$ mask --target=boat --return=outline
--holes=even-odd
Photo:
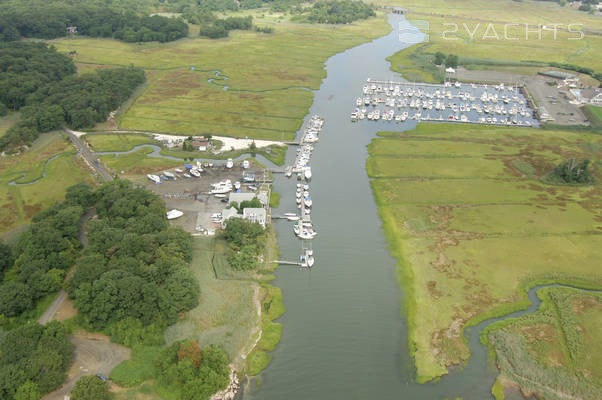
[[[297,214],[295,213],[284,213],[283,215],[287,217],[292,216],[297,216]]]
[[[189,170],[193,168],[192,165],[188,164],[184,164],[184,167]]]
[[[174,170],[178,173],[182,173],[184,171],[180,169],[176,169]]]
[[[182,175],[186,178],[191,178],[191,175],[187,173],[185,173]]]
[[[249,168],[250,164],[248,160],[244,160],[242,163],[242,168],[245,169]]]
[[[291,166],[287,166],[285,169],[285,176],[287,177],[291,177],[292,175],[292,168]]]
[[[200,172],[195,168],[191,169],[189,170],[191,171],[189,171],[191,175],[196,177],[200,177]]]
[[[225,198],[226,196],[226,194],[221,193],[217,193],[213,195],[217,198]]]
[[[149,179],[154,182],[158,184],[161,183],[161,178],[159,176],[151,174],[147,174],[148,179]]]
[[[234,164],[233,165],[233,161],[230,157],[228,160],[227,158],[226,168],[230,169],[232,168]]]
[[[307,167],[304,172],[305,179],[309,180],[310,178],[311,180],[312,175],[311,168]]]
[[[175,179],[177,177],[174,174],[168,171],[163,171],[163,175],[169,178]]]
[[[294,216],[287,216],[286,218],[290,221],[298,221],[300,219],[298,215],[297,217],[296,215]]]
[[[303,200],[303,204],[304,203],[307,208],[308,206],[308,208],[312,206],[313,202],[312,203],[311,197],[307,196],[309,197],[307,197]]]
[[[241,183],[237,181],[237,182],[234,183],[234,187],[237,191],[238,190],[241,188]]]
[[[184,212],[175,209],[168,211],[166,214],[166,216],[168,220],[175,219],[180,217],[184,214],[182,213]]]
[[[314,264],[315,260],[313,256],[314,255],[309,255],[307,256],[306,257],[307,266],[309,267],[312,267]]]

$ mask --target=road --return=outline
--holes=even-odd
[[[103,167],[90,150],[82,142],[79,138],[73,131],[66,127],[63,127],[63,131],[65,131],[69,137],[76,147],[80,154],[84,159],[99,175],[105,181],[110,181],[114,179],[109,172]]]
[[[52,320],[57,312],[60,308],[67,297],[65,290],[61,289],[57,296],[53,302],[42,315],[38,320],[38,323],[43,325]],[[79,239],[85,249],[86,245],[87,247],[88,242],[87,233],[85,229],[85,225],[88,219],[96,214],[96,210],[92,208],[85,213],[81,218],[79,223],[80,227]]]

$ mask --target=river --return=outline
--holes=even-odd
[[[390,34],[333,56],[326,63],[327,76],[315,96],[309,115],[318,114],[326,121],[312,157],[312,172],[311,193],[313,201],[312,220],[319,234],[313,241],[316,263],[311,271],[302,271],[283,265],[277,272],[273,284],[283,289],[286,312],[280,320],[284,327],[280,344],[272,354],[272,363],[258,376],[260,384],[251,382],[243,394],[244,399],[294,400],[299,399],[437,399],[457,397],[482,400],[491,398],[490,389],[497,374],[495,367],[489,362],[476,334],[470,336],[472,356],[468,364],[433,384],[420,385],[413,382],[415,373],[408,349],[408,326],[401,312],[402,293],[395,276],[396,261],[389,254],[366,171],[367,146],[379,130],[393,129],[400,130],[401,126],[385,122],[351,123],[349,113],[367,78],[401,80],[400,75],[390,71],[386,57],[412,44],[422,41],[423,36],[401,16],[389,15],[389,22],[393,28]],[[302,243],[293,235],[291,222],[275,221],[281,258],[287,260],[298,260]],[[281,194],[281,206],[273,213],[295,212],[295,179],[288,180],[279,174],[273,189]],[[287,164],[291,164],[295,155],[295,149],[288,151]],[[403,124],[404,129],[413,129],[415,122]]]

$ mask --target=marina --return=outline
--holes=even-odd
[[[362,89],[362,95],[355,100],[355,107],[350,116],[352,122],[363,120],[396,122],[401,123],[412,120],[418,121],[449,122],[527,127],[538,126],[538,122],[526,99],[517,86],[479,84],[447,81],[443,84],[433,84],[409,82],[375,80],[368,78]]]

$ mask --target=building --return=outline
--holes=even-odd
[[[200,137],[193,137],[191,144],[193,148],[198,150],[201,151],[206,151],[209,147],[209,139],[202,136]]]
[[[229,203],[235,202],[239,204],[244,201],[250,201],[254,199],[254,198],[258,198],[263,205],[266,206],[268,202],[268,198],[267,193],[263,191],[257,194],[253,193],[242,193],[230,192],[229,197]]]
[[[265,228],[266,222],[266,218],[267,214],[265,208],[244,208],[243,211],[243,218],[251,222],[258,223]]]
[[[593,105],[602,107],[602,92],[600,93],[591,98],[590,103],[591,104]]]

